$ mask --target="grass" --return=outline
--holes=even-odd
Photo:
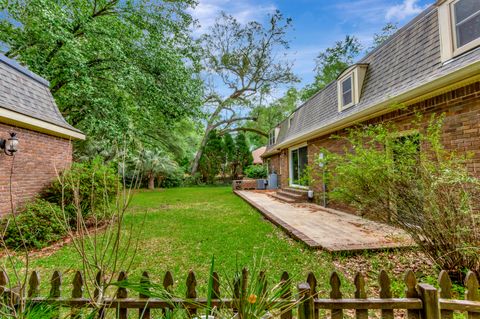
[[[181,188],[153,191],[142,191],[134,196],[126,221],[128,225],[140,225],[144,222],[142,230],[136,233],[139,238],[139,248],[132,265],[132,275],[139,275],[146,269],[154,280],[160,283],[166,270],[173,272],[178,293],[184,293],[186,276],[189,270],[196,271],[200,294],[205,291],[211,257],[215,256],[216,269],[220,276],[231,278],[235,269],[245,266],[252,268],[254,263],[266,270],[269,281],[278,281],[282,271],[286,270],[295,278],[295,282],[305,281],[308,272],[314,272],[318,280],[320,291],[327,293],[330,273],[336,268],[342,271],[342,288],[346,294],[351,296],[354,289],[351,283],[355,272],[359,270],[366,272],[371,293],[377,292],[376,277],[381,269],[396,273],[392,285],[395,295],[403,295],[402,272],[409,266],[413,266],[420,276],[431,275],[433,271],[431,267],[423,262],[420,254],[414,251],[400,253],[396,252],[368,253],[360,255],[332,255],[325,252],[312,250],[303,244],[295,241],[285,235],[281,230],[262,218],[260,214],[241,199],[233,194],[230,187],[199,187],[195,188]],[[70,275],[79,267],[79,258],[72,246],[66,245],[50,255],[33,258],[30,268],[39,270],[45,281],[56,268]]]

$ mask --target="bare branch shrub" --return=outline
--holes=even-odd
[[[346,137],[347,146],[343,155],[321,150],[327,155],[324,160],[328,171],[329,194],[330,198],[352,206],[363,215],[400,226],[410,234],[420,248],[442,268],[459,274],[468,268],[480,273],[480,181],[469,173],[467,166],[469,155],[460,155],[443,147],[441,139],[443,116],[433,116],[425,127],[420,116],[414,124],[414,129],[405,134],[392,124],[382,124],[351,129]]]

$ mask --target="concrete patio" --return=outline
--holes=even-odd
[[[369,220],[350,214],[308,203],[286,203],[270,196],[271,192],[265,191],[256,191],[234,190],[235,193],[261,212],[268,220],[281,227],[291,236],[302,241],[312,248],[321,249],[331,252],[348,252],[368,250],[376,250],[411,247],[415,245],[409,236],[401,230],[387,225]]]

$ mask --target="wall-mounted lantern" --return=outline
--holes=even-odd
[[[3,139],[0,139],[0,149],[3,149],[6,155],[11,156],[13,156],[16,151],[17,153],[18,147],[18,138],[16,137],[16,133],[12,132],[7,140]]]

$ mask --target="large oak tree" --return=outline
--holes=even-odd
[[[283,17],[278,11],[269,16],[268,22],[264,25],[258,22],[250,22],[242,25],[233,17],[224,13],[219,17],[209,33],[202,37],[204,56],[203,64],[207,80],[206,94],[203,103],[206,114],[206,124],[204,133],[191,169],[192,175],[196,172],[210,133],[215,130],[221,135],[228,132],[239,131],[250,131],[265,135],[267,133],[251,127],[242,126],[245,122],[257,119],[249,114],[261,94],[278,86],[296,81],[296,77],[292,74],[292,64],[285,59],[284,55],[289,46],[285,35],[291,24],[291,20]]]

